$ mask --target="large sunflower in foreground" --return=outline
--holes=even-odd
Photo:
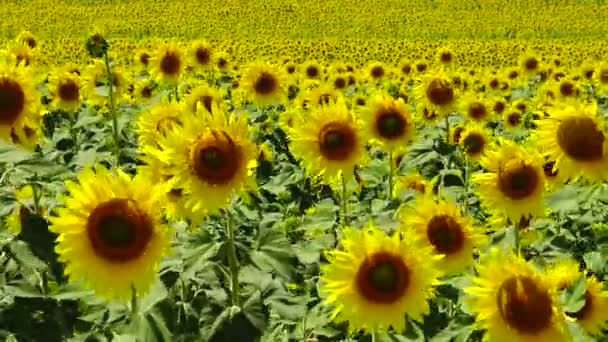
[[[284,81],[279,68],[265,63],[254,63],[247,68],[244,77],[245,87],[250,95],[258,105],[265,106],[280,102],[284,94]]]
[[[59,234],[56,250],[59,256],[59,260],[66,263],[65,272],[72,281],[81,280],[95,291],[97,295],[110,299],[129,299],[134,287],[139,296],[145,294],[154,280],[160,259],[168,251],[170,239],[169,231],[160,224],[161,195],[147,180],[137,176],[133,179],[118,169],[114,174],[98,165],[93,169],[87,167],[78,175],[78,183],[66,180],[66,185],[69,195],[62,200],[66,208],[57,208],[57,216],[50,218],[51,223],[50,230]]]
[[[354,167],[364,161],[365,155],[364,141],[361,135],[361,121],[346,106],[342,100],[332,104],[314,109],[307,115],[300,114],[296,116],[293,128],[289,129],[290,146],[296,156],[304,160],[306,170],[313,175],[323,176],[326,182],[332,183],[342,176],[347,180],[354,177]]]
[[[168,185],[169,189],[179,189],[186,198],[185,203],[193,219],[212,213],[226,205],[229,201],[233,193],[243,190],[246,185],[253,186],[252,169],[255,165],[256,147],[249,139],[249,127],[245,117],[221,112],[218,108],[214,106],[213,114],[202,110],[196,114],[184,113],[181,120],[182,124],[178,129],[174,128],[158,141],[162,151],[161,158],[170,174]]]
[[[608,141],[604,122],[598,114],[597,109],[597,104],[583,106],[583,105],[549,108],[549,117],[537,122],[538,143],[543,147],[543,153],[551,160],[555,161],[554,168],[560,172],[564,178],[575,178],[579,177],[592,181],[603,181],[608,180]]]
[[[554,285],[546,275],[540,273],[530,264],[521,257],[512,254],[506,255],[496,248],[492,248],[489,253],[482,258],[481,263],[477,268],[477,276],[472,279],[473,285],[463,290],[470,296],[466,300],[469,310],[476,315],[476,322],[478,328],[487,330],[485,340],[495,342],[555,342],[568,340],[564,327],[564,316],[558,305],[557,290]]]
[[[460,210],[455,204],[443,199],[436,200],[428,196],[418,198],[412,207],[406,209],[401,212],[402,230],[413,230],[425,244],[433,248],[436,254],[444,256],[439,262],[439,268],[448,273],[463,271],[474,263],[473,253],[475,248],[485,241],[485,235],[472,226],[471,220],[466,216],[462,214]]]
[[[387,96],[377,95],[369,101],[368,107],[362,111],[362,118],[365,123],[365,128],[366,136],[374,140],[379,142],[390,150],[407,146],[414,135],[414,122],[403,99],[394,99]]]
[[[442,273],[436,268],[439,257],[433,254],[431,249],[422,245],[414,234],[407,234],[401,239],[399,232],[389,236],[370,223],[362,232],[351,228],[344,229],[341,244],[344,250],[336,250],[326,253],[329,264],[321,266],[320,290],[326,297],[326,303],[336,305],[333,318],[342,321],[348,321],[350,332],[362,330],[371,331],[386,330],[390,327],[399,332],[404,330],[406,313],[410,318],[418,319],[429,310],[427,300],[433,297],[433,286],[438,284],[438,278]]]
[[[518,222],[522,216],[527,217],[531,215],[538,217],[544,215],[544,205],[543,201],[545,190],[545,179],[542,167],[543,159],[537,151],[532,148],[527,149],[512,141],[500,139],[498,149],[489,152],[481,158],[480,163],[487,172],[473,175],[472,182],[477,184],[480,198],[482,205],[509,218],[513,222]]]
[[[28,71],[28,69],[22,66],[12,67],[4,64],[0,64],[0,139],[11,141],[11,132],[17,130],[22,130],[25,124],[29,122],[37,123],[39,117],[36,93],[34,86],[31,82],[32,78]]]
[[[156,147],[160,137],[165,135],[175,127],[181,125],[180,117],[183,111],[182,107],[177,103],[165,101],[157,105],[150,110],[141,113],[138,119],[135,131],[138,135],[138,140],[140,147],[149,146]]]

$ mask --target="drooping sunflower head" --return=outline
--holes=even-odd
[[[559,170],[564,178],[574,178],[581,177],[586,180],[593,181],[608,180],[608,139],[606,139],[606,130],[602,119],[597,112],[597,104],[583,105],[578,104],[573,106],[558,106],[548,109],[549,117],[543,119],[538,122],[536,131],[539,143],[544,147],[544,152],[549,159],[555,161],[554,167]]]
[[[524,341],[568,341],[564,326],[564,317],[559,307],[556,295],[556,289],[550,280],[522,258],[512,254],[506,255],[497,248],[493,248],[482,259],[481,264],[477,267],[478,275],[472,279],[473,285],[464,289],[469,296],[466,301],[470,311],[476,314],[477,326],[481,329],[485,329],[488,340],[505,341],[511,340]]]
[[[148,111],[143,111],[137,122],[137,125],[135,130],[138,135],[138,142],[141,149],[147,146],[154,147],[158,147],[158,143],[162,137],[164,137],[172,130],[182,125],[180,117],[183,115],[183,108],[179,104],[165,101],[153,107]]]
[[[544,160],[538,151],[531,146],[523,147],[510,140],[499,139],[497,148],[489,151],[481,157],[480,162],[486,172],[473,175],[472,181],[477,184],[480,198],[483,205],[492,211],[499,212],[515,222],[523,216],[533,216],[538,217],[544,215],[544,206],[543,202],[545,186],[545,180],[542,166]]]
[[[410,114],[406,104],[402,99],[394,99],[388,96],[376,95],[369,102],[367,107],[362,112],[362,118],[365,122],[365,133],[369,138],[379,142],[384,145],[390,150],[408,145],[411,139],[414,135],[414,121]]]
[[[103,298],[124,300],[130,298],[132,289],[136,289],[138,295],[145,294],[154,280],[161,257],[168,252],[170,235],[166,227],[160,225],[160,210],[162,206],[160,194],[147,180],[137,176],[133,179],[118,169],[114,174],[100,166],[93,168],[86,168],[78,175],[78,183],[66,180],[66,186],[70,194],[63,199],[65,208],[57,210],[58,215],[50,219],[52,225],[48,228],[59,235],[56,251],[60,260],[66,263],[65,272],[72,281],[81,280]]]
[[[224,103],[223,100],[223,96],[220,90],[209,86],[206,84],[202,84],[190,90],[189,94],[186,99],[187,109],[192,113],[196,113],[199,108],[201,108],[211,114],[213,109],[216,105],[222,111]]]
[[[160,47],[154,60],[154,71],[160,79],[172,83],[176,83],[183,72],[185,67],[185,61],[181,49],[174,44],[168,44]]]
[[[439,262],[440,269],[448,273],[461,272],[474,263],[473,253],[475,248],[481,245],[485,240],[485,235],[472,226],[470,219],[463,215],[458,207],[450,201],[442,199],[436,200],[431,196],[418,197],[411,207],[400,210],[402,230],[413,229],[423,242],[432,248],[436,254],[444,256]]]
[[[211,113],[204,111],[200,111],[196,114],[185,112],[182,116],[180,130],[170,130],[159,142],[163,149],[163,162],[168,165],[171,177],[168,183],[170,189],[182,189],[182,193],[185,197],[185,203],[193,219],[212,213],[225,206],[233,194],[241,192],[246,186],[254,187],[251,169],[255,167],[256,148],[249,138],[249,128],[246,118],[241,115],[225,113],[215,106]]]
[[[326,302],[335,305],[334,319],[349,322],[349,329],[352,333],[360,330],[371,331],[386,330],[391,327],[400,333],[405,327],[405,314],[414,319],[420,319],[422,314],[428,312],[428,299],[432,297],[432,287],[438,283],[437,278],[442,274],[437,268],[438,257],[432,254],[432,250],[420,242],[416,235],[407,233],[402,239],[397,232],[390,237],[371,223],[361,231],[349,228],[343,231],[342,250],[335,250],[327,253],[328,264],[322,266],[321,286],[320,290],[324,294]]]
[[[73,111],[80,105],[81,93],[82,88],[80,79],[76,74],[65,72],[60,72],[48,78],[50,79],[50,89],[53,96],[53,105],[56,107],[61,108],[67,111]]]
[[[25,67],[17,66],[17,67],[0,64],[0,138],[10,142],[11,130],[13,129],[22,130],[28,121],[36,123],[39,121],[39,115],[35,88],[30,81],[32,78]]]
[[[296,155],[304,161],[305,167],[310,174],[317,176],[323,176],[326,182],[332,183],[342,176],[347,180],[353,178],[354,166],[364,162],[365,156],[364,141],[361,134],[362,125],[359,119],[346,106],[343,100],[329,105],[313,109],[309,115],[299,115],[295,116],[296,121],[292,129],[288,133],[291,139],[290,147]]]
[[[193,42],[190,47],[189,52],[189,58],[192,64],[197,67],[204,69],[206,69],[213,66],[213,52],[210,46],[207,41],[202,40],[198,40]]]
[[[246,87],[250,95],[258,105],[265,106],[280,102],[284,94],[284,79],[278,67],[264,63],[254,63],[248,67],[244,77]]]
[[[441,71],[436,71],[434,72],[429,72],[422,77],[422,82],[417,86],[415,90],[417,94],[418,101],[422,103],[430,111],[437,111],[440,117],[453,111],[457,102],[457,90],[449,76]]]
[[[465,126],[463,130],[459,135],[458,143],[464,154],[471,159],[476,160],[480,158],[486,150],[491,140],[491,136],[487,129],[481,124],[470,123]]]

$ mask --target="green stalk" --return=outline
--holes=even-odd
[[[116,162],[116,167],[120,166],[119,165],[120,146],[119,141],[118,126],[116,114],[114,108],[113,83],[113,75],[110,66],[107,51],[104,54],[104,60],[106,68],[106,71],[108,75],[108,80],[110,107],[109,109],[112,120],[112,125]]]
[[[468,200],[469,182],[470,176],[469,161],[469,157],[465,155],[465,159],[464,178],[464,196],[463,209],[463,213],[465,216],[468,209]]]
[[[341,186],[342,190],[341,197],[341,206],[342,218],[341,222],[343,228],[346,228],[349,224],[347,216],[348,215],[347,210],[347,194],[346,183],[343,173],[341,176]]]
[[[389,166],[388,185],[388,198],[390,202],[392,200],[393,188],[393,176],[394,172],[393,157],[393,153],[392,148],[389,152]]]
[[[131,286],[132,293],[131,302],[131,312],[134,317],[137,313],[138,311],[138,298],[137,291],[134,285],[132,283]]]
[[[31,183],[33,195],[33,199],[34,211],[36,215],[41,215],[40,206],[40,193],[38,188],[38,184],[36,181],[37,178],[35,174],[34,177],[34,181]]]
[[[176,102],[179,102],[178,89],[178,83],[176,82],[174,89],[174,93]]]
[[[449,114],[448,112],[445,117],[446,135],[446,143],[449,144],[450,132]]]
[[[235,306],[240,307],[239,278],[239,272],[238,257],[236,252],[234,227],[232,224],[229,212],[226,209],[226,227],[228,238],[228,254],[229,264],[231,276],[231,293],[232,305]]]
[[[520,245],[520,222],[518,222],[514,224],[514,248],[516,253],[520,252],[519,251]]]

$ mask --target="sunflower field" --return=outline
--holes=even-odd
[[[289,342],[388,341],[608,342],[608,20],[607,0],[324,0],[0,0],[0,341],[138,341]]]

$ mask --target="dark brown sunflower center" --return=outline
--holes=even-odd
[[[16,81],[9,78],[0,78],[0,124],[5,125],[12,125],[17,119],[24,109],[25,105],[25,93],[21,85]]]
[[[193,168],[199,179],[202,181],[212,185],[223,185],[229,183],[235,176],[241,167],[242,151],[227,134],[223,132],[215,133],[212,140],[202,140],[195,148],[192,155]]]
[[[468,113],[471,118],[475,120],[480,120],[484,119],[487,115],[487,111],[485,106],[482,103],[476,102],[472,103],[471,103],[468,109]]]
[[[315,66],[308,66],[306,69],[306,75],[310,78],[315,78],[318,76],[319,72],[318,68]]]
[[[548,161],[550,162],[546,162],[543,166],[544,173],[546,177],[551,178],[557,176],[558,172],[556,169],[554,172],[555,161]]]
[[[200,96],[198,102],[202,104],[206,110],[210,113],[212,112],[213,97],[208,95]]]
[[[35,39],[31,37],[28,37],[24,39],[25,43],[32,49],[36,47],[37,43]]]
[[[420,193],[425,193],[426,189],[426,187],[424,183],[416,181],[411,181],[407,186],[408,189],[417,191]]]
[[[595,299],[588,289],[584,294],[585,299],[585,303],[583,307],[578,311],[574,313],[567,313],[568,316],[575,318],[578,320],[583,320],[589,317],[593,311]]]
[[[448,82],[442,79],[437,78],[432,80],[426,89],[426,95],[430,102],[436,105],[445,105],[449,104],[453,101],[454,97],[454,90],[450,86]]]
[[[295,72],[296,68],[294,65],[289,65],[288,67],[287,65],[286,71],[287,69],[287,73],[292,74]]]
[[[494,104],[493,109],[495,112],[499,114],[503,112],[505,108],[505,103],[500,101],[499,101]]]
[[[547,290],[540,287],[532,278],[524,276],[514,276],[504,281],[500,286],[497,293],[497,305],[501,316],[508,325],[518,331],[525,334],[536,334],[548,327],[551,323],[553,313],[552,306],[552,300]]]
[[[355,132],[352,127],[346,124],[338,122],[333,122],[328,124],[320,130],[319,137],[319,146],[321,154],[327,159],[335,161],[341,161],[349,158],[354,151],[357,142]]]
[[[536,70],[538,66],[538,60],[535,58],[531,57],[531,58],[526,59],[524,63],[524,66],[526,70],[531,71]]]
[[[568,157],[580,162],[592,162],[600,160],[603,156],[603,147],[605,136],[603,132],[599,130],[595,122],[592,118],[582,117],[571,117],[562,121],[559,126],[557,132],[557,138],[558,144]]]
[[[326,93],[322,93],[318,98],[317,104],[320,105],[327,105],[333,100],[335,100],[335,96],[332,94]]]
[[[204,47],[200,47],[196,49],[195,54],[197,62],[202,65],[206,65],[210,64],[211,60],[211,55],[209,49],[208,49]]]
[[[424,72],[427,68],[428,66],[427,65],[423,63],[418,63],[420,64],[416,64],[416,70],[419,72]]]
[[[149,54],[144,52],[139,55],[139,61],[142,65],[147,66],[148,66],[150,58]]]
[[[438,253],[445,254],[451,254],[460,251],[465,241],[465,237],[462,226],[458,223],[454,217],[447,215],[437,215],[430,220],[427,226],[427,237],[429,241],[435,248]]]
[[[526,198],[535,192],[541,180],[534,167],[523,162],[524,161],[512,159],[506,162],[498,171],[498,186],[501,192],[510,199],[519,200]]]
[[[488,84],[492,89],[496,89],[499,85],[499,83],[498,79],[491,79]]]
[[[574,85],[573,84],[568,82],[565,82],[560,85],[560,93],[564,96],[570,96],[574,95],[575,91]]]
[[[153,223],[149,216],[138,208],[136,203],[132,199],[116,198],[100,204],[91,212],[87,222],[87,233],[93,249],[97,255],[111,262],[119,263],[132,261],[140,256],[145,250],[153,234]]]
[[[428,120],[432,120],[436,118],[437,118],[437,112],[434,110],[429,110],[426,108],[423,109],[423,114],[424,118]]]
[[[175,76],[179,73],[181,65],[181,60],[179,56],[175,53],[171,52],[167,52],[166,54],[162,56],[160,63],[160,69],[163,74],[171,76]]]
[[[461,136],[465,129],[461,126],[458,126],[454,128],[453,133],[453,141],[457,144],[460,142]]]
[[[600,82],[604,84],[608,83],[608,69],[602,69],[599,74],[599,78]]]
[[[217,66],[221,69],[225,68],[227,66],[228,62],[225,58],[219,58],[217,62]]]
[[[398,300],[403,296],[407,289],[410,281],[410,272],[400,256],[385,252],[379,252],[366,258],[360,266],[356,276],[356,284],[360,295],[369,301],[382,304],[389,304]]]
[[[452,55],[451,53],[446,51],[447,52],[442,52],[440,55],[440,59],[441,63],[450,63],[452,60]]]
[[[340,77],[339,77],[334,80],[334,87],[337,89],[343,89],[346,85],[346,80],[344,78]]]
[[[511,112],[507,117],[507,121],[509,126],[518,126],[521,120],[521,114],[518,112]]]
[[[360,106],[364,106],[366,103],[366,102],[365,98],[360,97],[356,99],[356,104]]]
[[[143,98],[150,98],[152,94],[152,90],[150,86],[146,85],[141,89],[140,94]]]
[[[371,70],[371,72],[370,73],[372,77],[376,79],[381,77],[384,76],[385,72],[383,67],[381,66],[374,66]]]
[[[403,65],[401,69],[402,73],[406,75],[410,74],[411,72],[412,67],[408,64],[404,65]]]
[[[377,115],[376,124],[376,128],[379,134],[382,138],[389,139],[396,139],[402,137],[406,132],[407,127],[408,123],[404,116],[400,112],[393,108],[385,108]]]
[[[79,96],[79,88],[77,84],[72,80],[65,80],[67,81],[61,83],[58,88],[58,94],[61,99],[65,101],[74,101],[78,100]]]
[[[470,155],[477,155],[481,153],[484,149],[485,145],[485,139],[480,135],[476,133],[471,133],[466,136],[462,142],[465,151]]]
[[[253,85],[253,87],[256,93],[262,95],[267,95],[271,94],[277,90],[278,86],[278,81],[274,75],[267,72],[261,72],[257,77]]]

